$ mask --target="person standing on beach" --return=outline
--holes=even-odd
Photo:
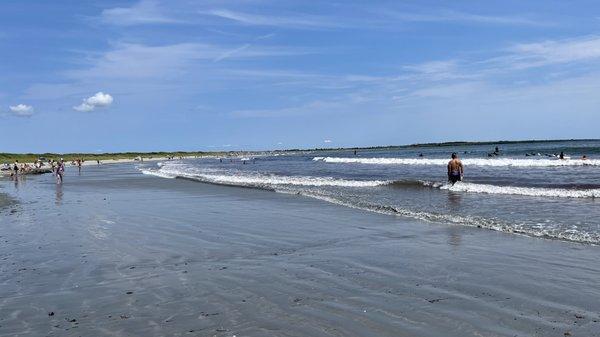
[[[451,159],[448,164],[447,168],[448,172],[448,181],[453,185],[458,181],[462,181],[464,172],[462,163],[458,157],[457,153],[453,153],[452,152]]]
[[[64,161],[61,157],[61,159],[58,163],[56,169],[57,184],[62,184],[63,180],[63,177],[65,168],[64,163]]]
[[[18,160],[15,160],[13,167],[14,175],[17,176],[19,172],[19,164]]]

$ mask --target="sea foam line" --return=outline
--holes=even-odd
[[[422,181],[404,181],[368,180],[350,180],[327,177],[297,176],[287,176],[260,174],[250,174],[237,172],[225,174],[220,171],[208,169],[200,170],[194,168],[174,167],[163,167],[157,170],[141,170],[143,174],[148,174],[164,178],[187,178],[209,183],[237,186],[251,187],[298,186],[321,187],[374,187],[390,185],[397,186],[420,186],[456,192],[477,193],[497,195],[514,195],[538,197],[573,198],[600,198],[600,189],[575,189],[505,186],[460,182],[453,185],[438,182]]]
[[[349,180],[327,177],[312,177],[286,176],[259,174],[243,174],[239,173],[223,174],[207,173],[195,170],[191,170],[171,169],[164,167],[158,170],[142,170],[142,174],[148,174],[166,178],[175,178],[179,177],[198,180],[204,182],[219,184],[246,186],[269,186],[280,185],[303,186],[326,186],[349,187],[375,187],[389,184],[391,181],[375,180],[370,180],[366,181],[358,180]]]
[[[527,159],[505,158],[494,158],[488,159],[466,158],[461,160],[465,165],[480,166],[494,166],[501,167],[505,166],[520,167],[548,167],[571,166],[600,166],[600,160],[596,159],[580,160],[582,159],[567,159],[563,160],[557,159]],[[319,161],[329,163],[351,163],[362,164],[385,165],[423,165],[444,166],[448,164],[448,159],[410,158],[355,158],[333,157],[314,157],[312,161]]]
[[[510,186],[501,186],[485,184],[479,184],[463,182],[459,182],[453,185],[448,184],[439,186],[433,186],[444,190],[466,192],[492,194],[515,195],[542,197],[576,198],[600,198],[600,189],[589,189],[579,190],[571,189],[549,188],[526,187]]]
[[[489,219],[473,216],[465,216],[453,214],[443,214],[399,208],[394,206],[374,204],[341,200],[335,197],[313,192],[301,192],[300,194],[317,199],[344,206],[383,214],[396,215],[430,222],[482,228],[507,233],[519,234],[528,236],[591,244],[600,244],[600,234],[583,232],[576,229],[562,229],[559,227],[534,227],[523,224],[513,223],[506,223],[493,219]],[[277,191],[284,193],[290,193],[287,191]]]

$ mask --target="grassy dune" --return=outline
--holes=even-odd
[[[80,158],[87,161],[103,160],[132,159],[138,157],[148,158],[169,157],[207,156],[208,155],[225,155],[221,152],[125,152],[123,153],[68,153],[64,154],[50,153],[35,154],[33,153],[22,154],[8,153],[0,153],[0,163],[11,163],[17,160],[20,162],[33,162],[42,157],[48,160],[58,160],[62,158],[66,161],[71,161]]]

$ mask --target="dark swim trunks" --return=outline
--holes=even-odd
[[[449,182],[453,184],[455,184],[457,181],[461,181],[462,179],[460,174],[450,174],[448,178]]]

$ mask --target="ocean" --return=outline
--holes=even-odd
[[[470,226],[531,236],[593,244],[600,244],[600,140],[572,141],[521,142],[500,144],[474,144],[398,147],[362,150],[353,150],[280,152],[257,156],[189,159],[141,163],[137,166],[141,172],[165,178],[186,178],[192,184],[198,182],[264,189],[282,193],[298,194],[350,207],[386,214],[414,218],[447,226]],[[465,172],[465,180],[452,186],[447,183],[446,166],[452,152],[456,152],[463,161]],[[562,151],[566,159],[557,158]],[[497,145],[500,152],[494,153]]]

